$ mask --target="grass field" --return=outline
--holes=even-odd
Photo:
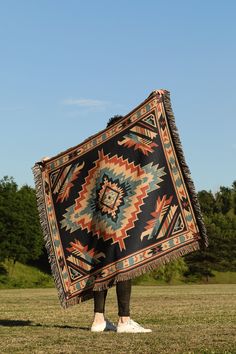
[[[59,354],[66,353],[191,353],[236,353],[236,284],[211,284],[209,285],[152,286],[133,286],[131,307],[133,319],[148,327],[152,328],[153,332],[149,334],[122,334],[105,332],[100,334],[92,333],[89,330],[93,315],[93,301],[88,301],[65,310],[60,307],[55,289],[20,289],[0,290],[0,306],[1,310],[0,329],[0,353],[20,353],[42,353],[46,354],[55,353]],[[115,293],[115,288],[109,290],[107,301],[107,316],[113,321],[117,320],[117,311]]]

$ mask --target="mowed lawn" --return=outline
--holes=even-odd
[[[98,334],[89,331],[93,315],[93,301],[88,301],[64,310],[59,305],[56,289],[30,289],[0,290],[0,306],[1,310],[0,329],[0,353],[45,353],[145,353],[236,353],[236,284],[224,285],[212,285],[149,286],[132,286],[132,318],[154,331],[149,334],[122,334],[106,332]],[[117,322],[117,311],[115,289],[111,288],[108,293],[106,314],[112,321]]]

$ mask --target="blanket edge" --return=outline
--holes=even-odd
[[[58,294],[59,299],[62,307],[65,308],[67,307],[67,302],[65,296],[65,292],[61,280],[60,274],[55,256],[53,251],[49,225],[47,219],[47,215],[45,203],[44,198],[44,192],[42,176],[41,164],[36,163],[32,168],[34,178],[36,194],[37,205],[39,216],[40,224],[42,229],[45,247],[47,251],[48,258],[50,265],[52,274],[56,287]]]
[[[206,228],[204,224],[203,217],[198,199],[196,190],[192,179],[190,170],[186,162],[185,156],[183,150],[179,134],[175,121],[175,117],[172,108],[170,97],[170,92],[166,90],[163,96],[163,103],[167,117],[168,117],[167,122],[168,120],[170,130],[178,159],[180,166],[181,164],[184,179],[186,184],[195,214],[197,223],[202,237],[199,241],[200,249],[205,250],[209,245],[209,243]]]

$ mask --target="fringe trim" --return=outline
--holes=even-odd
[[[177,259],[182,256],[194,251],[200,250],[199,241],[194,241],[194,242],[181,248],[174,250],[170,253],[150,262],[150,263],[140,266],[139,268],[128,271],[124,274],[122,273],[118,274],[111,280],[107,280],[101,283],[95,283],[93,289],[89,290],[85,293],[79,296],[76,296],[70,299],[67,299],[64,307],[67,308],[93,298],[93,291],[100,291],[105,290],[110,288],[118,282],[133,279],[148,272],[155,270],[159,266],[164,265],[172,261]]]
[[[174,114],[171,105],[170,96],[169,92],[165,90],[163,97],[165,111],[167,116],[170,130],[175,148],[179,163],[181,165],[184,179],[188,190],[197,222],[202,237],[199,241],[200,249],[204,250],[208,247],[209,243],[208,242],[208,238],[201,211],[200,206],[195,188],[188,165],[187,165],[181,143],[175,120]]]
[[[32,169],[34,177],[35,186],[36,194],[37,204],[39,215],[39,217],[44,239],[50,265],[55,284],[58,291],[58,296],[62,307],[65,308],[67,307],[65,293],[61,279],[60,274],[54,253],[53,245],[51,238],[50,230],[47,218],[46,205],[45,207],[44,192],[42,174],[42,165],[37,163]]]
[[[124,274],[123,273],[119,274],[117,274],[113,281],[109,280],[102,283],[96,284],[94,286],[93,290],[95,291],[99,291],[110,288],[112,286],[118,282],[128,280],[144,274],[151,271],[155,270],[158,266],[164,265],[170,262],[171,261],[175,260],[182,256],[194,251],[196,251],[200,249],[199,243],[198,241],[194,241],[194,242],[190,244],[176,250],[173,250],[171,253],[164,255],[157,259],[150,262],[150,263],[139,266],[139,268],[128,271]]]
[[[75,305],[85,301],[93,299],[94,295],[93,293],[93,289],[89,290],[88,290],[85,292],[87,293],[80,296],[76,296],[70,299],[66,300],[66,308],[68,308]]]

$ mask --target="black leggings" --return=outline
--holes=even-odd
[[[116,286],[116,290],[118,306],[118,316],[130,316],[130,306],[131,284],[131,280],[126,280],[128,281],[122,281],[117,283]],[[100,291],[94,291],[94,312],[104,313],[105,311],[105,303],[107,294],[107,290],[104,290]]]

